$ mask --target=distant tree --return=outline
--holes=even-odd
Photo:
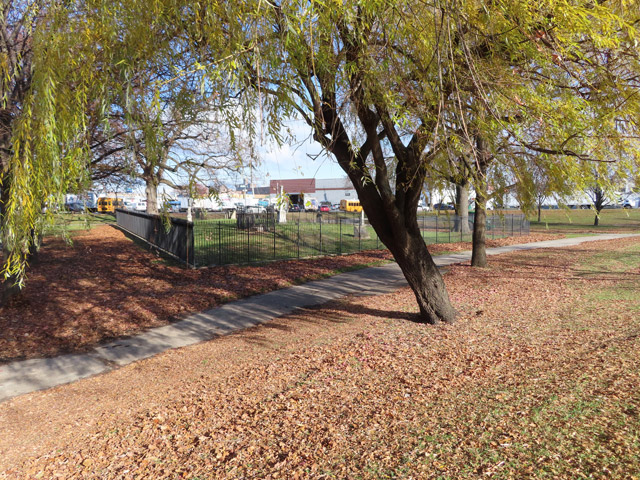
[[[617,172],[606,168],[606,165],[599,168],[593,168],[591,180],[587,180],[589,183],[588,187],[584,190],[591,202],[592,207],[595,212],[594,222],[594,226],[598,226],[600,218],[601,211],[607,206],[615,204],[618,198],[620,186],[626,178]]]

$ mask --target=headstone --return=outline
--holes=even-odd
[[[369,231],[365,223],[364,218],[364,211],[361,211],[360,220],[358,224],[354,224],[354,237],[361,239],[370,239]]]

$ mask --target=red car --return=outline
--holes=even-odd
[[[326,205],[321,205],[319,210],[321,211],[319,212],[329,212],[330,210],[330,206]]]

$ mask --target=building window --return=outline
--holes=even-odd
[[[345,198],[346,196],[350,196],[350,192],[345,192],[345,196],[344,194]]]

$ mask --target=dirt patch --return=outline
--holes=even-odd
[[[203,311],[235,299],[274,290],[334,273],[338,270],[387,261],[392,258],[387,251],[367,251],[350,255],[286,261],[258,266],[229,266],[192,270],[168,264],[152,253],[138,247],[118,230],[108,225],[77,234],[71,247],[59,239],[46,239],[37,262],[30,268],[27,288],[0,310],[0,364],[16,360],[53,356],[65,353],[83,352],[106,340],[134,334],[181,319],[191,313]],[[470,249],[470,244],[430,245],[432,252]],[[516,237],[517,243],[550,237],[534,235],[530,237]],[[512,238],[494,242],[516,241]]]

